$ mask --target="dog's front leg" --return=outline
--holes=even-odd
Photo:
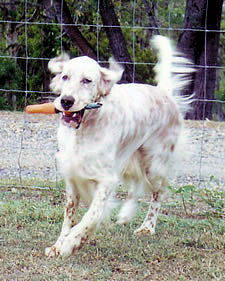
[[[96,191],[94,197],[89,209],[82,219],[81,222],[72,228],[69,235],[65,238],[62,245],[60,249],[60,255],[64,257],[68,256],[78,250],[83,246],[86,241],[95,230],[102,220],[106,211],[107,205],[109,201],[112,190],[116,183],[108,182],[98,183]]]
[[[68,236],[70,232],[72,227],[76,224],[76,221],[75,216],[76,210],[79,204],[80,196],[76,188],[76,186],[71,180],[67,180],[66,183],[66,203],[64,213],[64,219],[60,235],[57,240],[55,244],[51,247],[46,248],[45,250],[45,254],[49,257],[54,257],[59,255],[60,254],[60,250],[62,246],[64,240],[66,236]]]

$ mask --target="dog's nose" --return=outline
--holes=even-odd
[[[61,104],[64,110],[69,110],[73,105],[75,101],[75,99],[71,96],[66,96],[66,95],[62,97],[61,100]]]

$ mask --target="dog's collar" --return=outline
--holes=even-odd
[[[96,103],[90,103],[85,106],[84,109],[87,110],[100,108],[102,105],[103,104],[98,102]]]
[[[92,103],[88,104],[83,108],[79,111],[73,112],[63,112],[56,109],[56,113],[62,113],[62,120],[67,124],[70,126],[76,128],[74,129],[79,129],[80,125],[82,121],[85,110],[97,109],[101,107],[103,105],[100,103]]]

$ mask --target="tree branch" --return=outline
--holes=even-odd
[[[73,44],[77,46],[83,55],[86,55],[94,59],[97,59],[96,53],[92,47],[88,42],[83,36],[79,30],[75,25],[74,23],[68,7],[65,0],[53,0],[55,1],[47,0],[43,0],[43,2],[45,9],[49,9],[50,6],[53,7],[56,13],[57,21],[62,24],[63,24],[63,29]],[[50,14],[54,12],[51,8]]]
[[[128,52],[127,46],[117,17],[115,13],[113,4],[111,0],[100,0],[100,13],[103,24],[105,27],[105,31],[106,31],[112,53],[116,61],[121,62],[127,62],[123,64],[125,68],[124,74],[122,80],[124,80],[128,82],[133,82],[134,79],[133,74],[133,70],[132,61]]]
[[[149,26],[154,28],[155,29],[151,30],[151,37],[154,32],[156,33],[154,34],[160,35],[160,33],[158,29],[158,26],[157,21],[155,17],[155,15],[156,1],[154,0],[149,1],[147,0],[142,0],[145,7],[146,8],[149,19]]]

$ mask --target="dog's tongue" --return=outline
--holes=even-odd
[[[84,113],[82,109],[81,111],[77,112],[64,112],[62,117],[63,121],[64,121],[70,125],[75,128],[79,128],[80,124],[82,120],[83,114]]]

